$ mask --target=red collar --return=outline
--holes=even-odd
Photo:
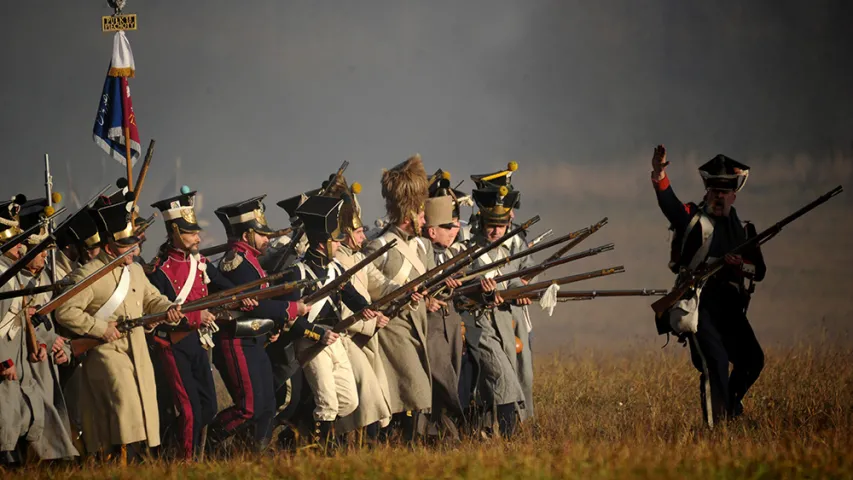
[[[181,250],[173,247],[172,245],[167,248],[167,254],[169,258],[180,261],[188,261],[190,256],[191,255]]]
[[[235,241],[229,242],[229,247],[236,252],[243,253],[244,256],[256,270],[261,278],[266,277],[266,273],[260,264],[258,257],[262,252],[241,240],[239,241]]]

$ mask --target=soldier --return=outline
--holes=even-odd
[[[693,364],[700,372],[700,388],[703,412],[707,420],[710,411],[714,420],[741,415],[743,409],[742,401],[747,391],[758,378],[764,364],[764,355],[746,316],[748,294],[745,280],[762,281],[767,270],[759,247],[740,256],[727,253],[756,233],[750,223],[745,229],[732,205],[747,179],[749,167],[723,155],[718,155],[699,168],[706,190],[703,202],[682,204],[673,191],[665,171],[667,164],[665,146],[659,145],[655,150],[652,161],[652,180],[659,206],[675,231],[670,267],[677,274],[694,269],[703,262],[724,257],[728,266],[709,279],[698,294],[698,306],[693,302],[685,319],[693,319],[685,323],[670,321],[678,334],[695,332],[690,345]],[[706,381],[710,387],[710,399],[706,398]],[[708,379],[703,372],[703,362],[707,365]],[[729,376],[729,362],[734,366]]]
[[[502,435],[509,437],[515,430],[517,409],[523,409],[525,399],[518,375],[518,362],[511,307],[498,297],[493,300],[498,304],[495,308],[479,303],[467,306],[458,303],[466,329],[473,327],[480,330],[479,338],[466,337],[467,346],[477,352],[481,370],[477,388],[478,403],[491,412],[494,420],[491,424],[497,424]],[[506,186],[473,190],[473,198],[479,209],[479,223],[472,231],[472,241],[481,246],[498,240],[505,235],[511,220],[511,210],[516,203],[518,196],[517,192],[510,192]],[[509,241],[479,257],[472,266],[479,267],[492,263],[510,255]],[[483,283],[483,291],[490,292],[495,284],[492,278],[504,273],[519,269],[517,261],[501,268],[490,271],[483,276],[491,281]],[[505,283],[501,288],[520,286],[522,280],[516,279]],[[528,299],[518,304],[530,304]]]
[[[268,336],[289,327],[294,335],[304,334],[306,327],[304,323],[293,324],[297,318],[311,310],[300,301],[291,302],[275,299],[261,300],[251,313],[254,318],[269,319],[273,321],[272,329],[267,331],[253,328],[268,323],[249,320],[239,320],[216,333],[213,356],[214,364],[222,376],[234,404],[217,415],[210,428],[208,439],[212,447],[241,430],[247,435],[253,426],[253,446],[255,450],[263,450],[271,438],[276,399],[270,361],[263,348]],[[219,270],[233,285],[240,285],[266,277],[266,271],[259,265],[258,257],[268,248],[269,237],[273,232],[267,224],[264,213],[263,195],[218,208],[215,212],[225,228],[229,243],[229,249],[221,260]]]
[[[68,458],[79,455],[68,431],[68,420],[61,394],[57,398],[53,394],[58,393],[53,361],[61,363],[67,361],[67,350],[61,348],[55,353],[56,336],[50,334],[42,323],[35,332],[39,351],[27,354],[26,338],[26,319],[32,319],[34,301],[41,303],[43,299],[17,297],[0,301],[0,392],[0,465],[11,465],[23,463],[25,446],[30,445],[41,460]],[[21,232],[18,216],[22,206],[27,204],[24,196],[20,195],[13,200],[0,203],[0,245]],[[27,278],[39,277],[44,267],[44,255],[40,255],[28,264],[28,274],[20,273],[0,288],[3,293],[28,286]],[[24,244],[19,244],[8,251],[0,259],[0,272],[5,271],[23,256]],[[30,202],[28,206],[37,217],[42,212],[35,212],[36,204]],[[44,230],[35,236],[43,238]]]
[[[515,335],[520,341],[522,348],[517,360],[517,369],[519,380],[525,395],[524,408],[518,410],[522,421],[528,420],[534,417],[533,390],[532,332],[533,328],[527,304],[513,305],[511,307],[514,322],[513,327]],[[518,164],[514,162],[508,162],[507,169],[484,175],[472,175],[471,179],[479,189],[505,187],[516,195],[515,203],[510,213],[510,220],[515,219],[515,212],[521,207],[521,194],[512,184],[512,174],[518,170]],[[508,246],[510,255],[516,254],[528,248],[526,232],[523,231],[510,240]],[[526,256],[518,261],[518,268],[526,268],[534,266],[536,262],[532,256]],[[514,228],[519,226],[511,222],[510,227]],[[536,282],[535,278],[530,280]]]
[[[428,327],[427,338],[433,386],[433,394],[431,422],[440,431],[435,433],[458,438],[458,432],[448,416],[458,419],[464,418],[463,411],[464,407],[459,398],[459,383],[463,357],[463,344],[460,317],[445,306],[439,310],[428,314]],[[444,263],[463,249],[464,245],[455,242],[460,228],[458,199],[465,195],[450,188],[450,173],[440,170],[431,178],[430,196],[425,205],[425,224],[423,228],[423,237],[432,243],[436,264]],[[454,280],[453,287],[461,285]]]
[[[142,268],[126,256],[123,267],[115,269],[74,296],[56,310],[56,321],[77,335],[102,339],[105,343],[88,352],[83,362],[83,384],[81,400],[83,411],[83,439],[88,453],[116,453],[122,461],[136,458],[148,448],[160,445],[159,424],[155,379],[143,329],[138,327],[123,334],[118,331],[116,320],[120,318],[135,318],[147,314],[166,311],[169,323],[176,323],[181,320],[180,306],[174,305],[148,281]],[[104,246],[96,258],[72,272],[68,277],[76,283],[139,243],[130,218],[132,195],[121,202],[99,207],[93,211]]]
[[[365,427],[368,439],[376,441],[381,429],[390,423],[391,414],[388,399],[388,386],[382,362],[375,354],[378,342],[375,332],[388,324],[388,318],[383,315],[374,318],[361,320],[350,327],[340,340],[346,350],[354,375],[358,391],[359,405],[353,413],[338,420],[335,427],[337,432],[345,432]],[[361,251],[366,239],[364,226],[361,217],[361,209],[356,196],[361,192],[361,185],[354,182],[350,187],[342,175],[328,190],[328,195],[343,199],[340,214],[339,225],[344,238],[335,255],[335,259],[347,270],[364,259],[365,255]],[[351,283],[358,293],[369,303],[395,290],[401,286],[390,281],[371,263],[353,276]],[[343,304],[341,317],[345,318],[355,313]],[[364,341],[366,349],[353,340]]]
[[[330,330],[340,319],[343,304],[351,311],[364,311],[367,319],[382,318],[381,314],[368,309],[369,303],[360,295],[351,282],[346,282],[338,291],[315,302],[307,318],[314,333],[313,338],[299,338],[295,345],[297,353],[309,349],[325,330],[328,340],[323,342],[326,346],[319,354],[303,365],[305,377],[314,394],[314,440],[325,446],[329,442],[335,420],[352,414],[357,408],[359,401],[356,383],[347,352],[337,333]],[[286,278],[287,282],[325,277],[324,286],[346,271],[334,258],[343,236],[339,226],[339,215],[342,202],[339,198],[315,196],[307,199],[296,211],[305,231],[309,246],[303,258],[291,267]]]
[[[389,387],[389,404],[406,441],[412,441],[423,426],[420,420],[420,412],[431,407],[432,401],[430,366],[427,351],[427,310],[437,311],[442,305],[438,302],[428,298],[416,304],[413,309],[405,309],[396,317],[390,319],[389,324],[378,332],[378,349],[375,353],[383,361]],[[394,239],[398,240],[395,247],[376,260],[375,264],[386,277],[401,285],[419,276],[435,266],[432,245],[419,237],[424,221],[424,204],[428,196],[428,178],[418,154],[382,174],[382,192],[390,224],[384,233],[366,245],[365,254],[369,254]]]
[[[217,412],[217,399],[208,351],[212,344],[211,333],[216,330],[216,316],[205,309],[198,312],[188,313],[179,325],[160,325],[153,332],[152,343],[162,380],[163,393],[160,408],[162,429],[164,433],[171,425],[174,438],[163,438],[173,442],[179,457],[190,461],[200,447],[202,429],[212,421]],[[146,269],[148,278],[159,291],[177,304],[198,300],[213,292],[232,288],[233,284],[228,280],[198,252],[200,227],[197,222],[193,206],[196,191],[155,202],[152,207],[161,210],[167,233],[167,241],[159,248],[158,255]],[[246,301],[245,307],[254,307],[258,303]]]

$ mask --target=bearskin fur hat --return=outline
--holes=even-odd
[[[385,201],[386,210],[389,221],[394,224],[399,224],[406,218],[411,218],[414,222],[417,229],[421,227],[417,221],[419,212],[423,210],[425,202],[429,195],[429,181],[419,154],[415,154],[404,162],[388,170],[383,171],[381,182],[381,193]]]

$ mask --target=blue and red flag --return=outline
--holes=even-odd
[[[123,31],[118,31],[115,36],[114,41],[112,59],[104,85],[93,130],[93,139],[96,144],[122,164],[126,166],[128,141],[130,146],[131,167],[134,165],[141,152],[140,139],[132,104],[128,80],[135,75],[135,67],[130,45]]]

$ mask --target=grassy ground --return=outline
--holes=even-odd
[[[309,453],[242,458],[230,461],[188,465],[154,463],[122,470],[104,465],[29,467],[16,473],[2,472],[4,478],[31,478],[37,474],[57,478],[278,478],[503,478],[778,478],[853,477],[853,353],[843,349],[803,347],[768,351],[766,370],[746,401],[746,414],[739,420],[709,431],[700,425],[697,376],[690,365],[687,352],[671,346],[664,351],[628,354],[624,356],[557,355],[538,357],[536,386],[537,428],[529,424],[512,442],[469,440],[459,445],[436,447],[356,449],[329,459]]]

